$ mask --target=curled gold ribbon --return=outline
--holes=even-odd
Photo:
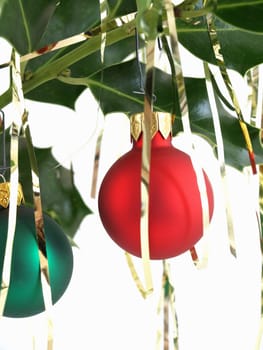
[[[16,222],[15,217],[18,188],[18,141],[19,131],[22,126],[26,139],[31,169],[34,206],[34,212],[36,235],[38,246],[39,257],[40,275],[41,284],[43,295],[45,310],[48,316],[48,329],[47,350],[53,350],[53,330],[52,321],[49,314],[52,304],[52,296],[49,275],[49,270],[46,247],[43,216],[41,201],[38,168],[35,154],[30,132],[27,118],[28,114],[25,109],[25,104],[22,86],[22,82],[20,70],[20,57],[17,52],[13,51],[12,81],[13,97],[13,101],[17,107],[19,120],[18,122],[19,128],[13,123],[11,138],[11,180],[9,216],[13,216],[9,220],[9,224]],[[13,183],[12,174],[12,168],[14,165],[13,178],[15,175],[15,180]],[[12,226],[12,231],[15,231],[15,223]],[[15,183],[13,190],[12,189],[12,184]],[[12,146],[12,141],[16,144]],[[12,149],[14,154],[16,155],[12,155]]]
[[[166,302],[167,306],[166,305],[167,312],[166,310],[167,315],[166,317],[168,320],[169,314],[169,309],[172,316],[173,326],[173,334],[172,338],[173,342],[173,346],[174,350],[178,350],[179,345],[178,344],[179,335],[178,332],[178,319],[176,310],[175,305],[175,291],[174,287],[171,282],[170,271],[170,267],[167,261],[165,259],[163,262],[163,286],[165,304]],[[166,328],[166,323],[169,321],[164,320],[164,331]],[[165,343],[166,338],[168,338],[168,333],[166,337],[164,333],[164,345]],[[166,349],[169,350],[169,348]],[[168,330],[169,332],[169,327]]]
[[[12,123],[11,128],[10,158],[12,165],[10,169],[10,179],[9,194],[8,203],[9,207],[7,239],[6,242],[2,273],[1,280],[0,305],[0,315],[3,316],[5,307],[6,299],[8,294],[11,275],[11,268],[13,249],[13,245],[15,234],[16,221],[17,205],[18,181],[18,141],[19,127],[14,123]],[[3,203],[6,203],[5,198]]]
[[[101,63],[104,64],[105,51],[106,43],[106,28],[108,8],[107,0],[100,0],[100,8],[101,26]]]
[[[39,259],[40,271],[40,277],[42,289],[45,311],[47,315],[48,334],[47,343],[47,350],[53,350],[53,323],[50,315],[52,306],[52,292],[50,282],[49,270],[49,266],[46,247],[46,242],[45,235],[43,214],[40,190],[40,185],[38,167],[29,127],[28,122],[28,112],[24,111],[22,118],[23,128],[26,139],[27,146],[29,157],[31,169],[32,183],[34,206],[34,212],[36,235],[38,246]]]
[[[102,128],[97,138],[95,152],[95,154],[93,162],[93,170],[91,188],[91,198],[95,198],[96,196],[97,184],[98,178],[99,162],[100,160],[101,144],[104,130]]]
[[[1,281],[0,304],[0,316],[3,316],[10,283],[11,273],[11,268],[13,249],[13,245],[15,234],[17,206],[17,200],[19,172],[18,167],[18,152],[19,136],[21,128],[21,123],[20,119],[21,111],[21,107],[19,99],[20,69],[20,60],[13,49],[11,60],[11,72],[12,94],[12,102],[16,108],[15,112],[17,112],[14,116],[12,121],[11,128],[10,159],[11,164],[10,169],[9,203],[8,224],[7,238],[6,242]]]
[[[52,303],[52,297],[49,274],[49,270],[45,236],[44,225],[43,213],[41,200],[40,187],[39,173],[38,169],[37,160],[35,154],[28,122],[28,112],[24,111],[22,118],[23,128],[26,140],[28,151],[31,169],[32,182],[34,205],[34,212],[36,232],[37,239],[39,251],[40,266],[41,274],[41,279],[44,302],[46,310],[50,310]]]
[[[256,127],[263,128],[262,115],[263,117],[263,63],[255,68],[257,76],[257,92],[256,107],[257,105],[255,116],[256,116],[256,120],[255,123]],[[261,133],[261,139],[263,142],[263,138]]]
[[[21,62],[29,61],[30,60],[52,51],[56,50],[75,44],[86,40],[92,37],[93,36],[88,33],[84,32],[81,33],[51,44],[45,46],[40,49],[27,54],[22,56],[21,58]]]
[[[241,131],[243,135],[251,165],[252,174],[257,174],[257,170],[254,152],[247,126],[244,120],[242,112],[238,102],[238,100],[234,90],[225,65],[224,58],[222,54],[221,46],[218,38],[216,28],[214,22],[214,18],[212,14],[207,14],[206,18],[207,22],[208,30],[215,58],[225,85],[229,94],[235,110],[240,125]],[[255,348],[257,350],[261,349],[260,348],[263,332],[263,313],[261,309],[261,319],[261,320],[256,341]],[[261,251],[263,251],[262,246],[262,235],[261,228],[259,223],[260,238],[261,246]],[[262,300],[263,294],[263,288],[261,285],[261,308],[263,304]],[[263,268],[262,266],[261,276],[263,282]],[[232,246],[231,237],[230,237],[230,243]]]
[[[170,270],[170,266],[167,260],[163,260],[162,286],[161,296],[160,301],[158,305],[157,312],[159,315],[162,310],[163,318],[163,332],[160,330],[157,331],[156,349],[160,349],[161,334],[163,337],[163,350],[169,350],[170,341],[171,335],[170,328],[171,330],[170,323],[170,318],[172,321],[172,334],[173,350],[179,350],[178,337],[178,319],[176,310],[175,305],[175,290],[173,285],[171,281]]]
[[[224,147],[219,115],[218,114],[211,77],[208,65],[205,61],[204,63],[204,70],[205,74],[208,97],[211,109],[215,133],[217,148],[217,152],[220,169],[220,172],[223,189],[225,204],[225,208],[227,223],[227,227],[229,243],[230,250],[232,255],[236,257],[236,245],[235,241],[234,228],[232,214],[232,210],[230,202],[226,174],[226,169],[224,153]]]
[[[142,121],[142,135],[143,139],[141,169],[141,181],[140,185],[141,197],[140,231],[141,253],[145,282],[145,288],[143,285],[136,271],[130,255],[127,252],[126,255],[131,272],[137,286],[143,297],[147,297],[153,291],[153,287],[150,263],[149,238],[149,192],[150,170],[151,144],[151,136],[153,101],[153,78],[155,47],[155,40],[150,40],[146,46],[146,55],[147,59],[146,70],[145,95],[144,100],[144,117]]]
[[[257,334],[255,346],[255,350],[259,350],[261,349],[261,345],[263,334],[263,238],[262,234],[263,235],[261,223],[260,214],[261,213],[257,212],[256,215],[257,216],[258,228],[259,237],[261,253],[261,317]]]
[[[152,124],[153,102],[154,71],[155,41],[155,39],[147,41],[146,50],[146,58],[147,60],[145,77],[146,75],[144,102],[144,115],[142,127],[143,131],[142,138],[143,136],[141,172],[141,208],[140,229],[141,251],[144,271],[146,294],[152,293],[153,288],[150,264],[149,237],[149,200],[150,195],[149,191],[150,175],[151,145],[151,132]]]
[[[251,110],[250,117],[250,124],[254,126],[255,127],[261,127],[261,121],[263,102],[263,96],[262,92],[263,88],[263,81],[261,72],[260,72],[263,65],[259,66],[256,66],[248,70],[246,74],[246,80],[250,90],[249,98]]]
[[[150,171],[151,147],[151,136],[153,113],[153,97],[154,75],[155,40],[156,39],[150,39],[146,45],[146,64],[145,83],[144,106],[144,118],[142,118],[142,152],[140,184],[141,211],[140,214],[140,233],[141,253],[145,283],[145,287],[140,279],[136,270],[130,254],[126,252],[126,258],[133,278],[141,294],[144,298],[153,292],[153,286],[150,262],[149,237],[149,193]]]
[[[199,259],[196,249],[193,246],[190,250],[191,256],[197,268],[203,268],[207,266],[208,258],[208,240],[207,238],[209,222],[209,209],[205,181],[203,172],[196,158],[195,146],[192,140],[192,134],[190,125],[189,114],[186,91],[182,69],[178,40],[176,24],[176,19],[174,13],[174,8],[171,0],[165,0],[165,4],[167,16],[168,29],[170,37],[172,56],[173,61],[172,62],[176,75],[177,91],[178,91],[179,101],[183,126],[184,131],[188,138],[189,144],[189,148],[188,150],[196,176],[201,201],[202,209],[203,235],[203,246],[202,259]]]
[[[252,173],[255,174],[257,173],[257,170],[253,148],[247,126],[244,119],[236,94],[234,90],[229,76],[225,65],[224,58],[222,52],[221,45],[218,38],[216,28],[214,22],[214,17],[212,13],[209,13],[206,15],[208,31],[214,53],[215,58],[225,85],[226,87],[234,107],[236,114],[238,118],[241,130],[243,135],[251,165]]]
[[[261,253],[261,317],[255,346],[255,350],[260,350],[262,346],[263,330],[263,241],[262,222],[260,212],[262,212],[263,206],[262,207],[263,201],[262,197],[263,193],[262,191],[263,187],[263,167],[261,166],[260,165],[259,172],[259,205],[258,209],[256,213],[258,225],[258,230],[260,243]],[[259,78],[260,83],[258,86],[258,94],[262,94],[262,90],[259,90],[259,87],[263,87],[260,85],[263,84],[263,68],[261,71],[262,76],[260,76],[260,80]],[[257,116],[259,120],[258,121],[262,128],[263,126],[263,116],[262,114]],[[258,96],[258,102],[259,100],[262,104],[262,98]],[[263,142],[263,130],[261,133],[261,139]],[[258,109],[262,111],[262,106],[261,105]],[[263,67],[262,65],[261,68]]]
[[[101,44],[100,57],[102,66],[101,79],[103,82],[103,69],[105,58],[105,52],[107,35],[106,28],[108,11],[107,0],[100,0],[100,4],[101,30]],[[91,188],[91,198],[95,198],[96,196],[97,185],[98,177],[98,171],[100,158],[101,146],[102,138],[103,134],[103,130],[102,128],[97,138],[96,145],[94,160],[93,165],[93,170]],[[100,98],[99,100],[99,105],[100,103]]]

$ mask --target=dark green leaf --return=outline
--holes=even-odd
[[[46,212],[58,222],[68,236],[72,238],[74,237],[81,222],[85,216],[91,213],[90,209],[86,206],[74,184],[72,171],[67,169],[62,166],[54,159],[50,148],[44,149],[35,148],[40,176],[41,194],[43,209]],[[22,185],[25,198],[27,204],[33,204],[31,173],[27,150],[25,140],[21,138],[19,146],[19,179]],[[8,136],[6,149],[9,149],[10,138]],[[7,163],[9,164],[9,159],[7,159]],[[9,154],[7,154],[7,158],[9,158]]]
[[[137,26],[138,30],[139,33],[143,33],[147,39],[145,40],[154,40],[157,38],[161,21],[161,14],[160,8],[152,7],[150,8],[138,13],[136,19]]]
[[[219,41],[221,45],[226,67],[236,70],[243,75],[248,69],[257,65],[263,62],[263,48],[262,44],[263,38],[263,34],[245,31],[224,22],[218,18],[215,21]],[[206,24],[205,18],[201,17],[196,21],[190,23],[180,20],[177,21],[178,25],[178,33],[179,39],[183,46],[185,47],[196,56],[201,59],[215,64],[214,54],[212,48]]]
[[[203,79],[186,78],[186,85],[191,124],[192,131],[197,134],[206,138],[216,150],[216,141],[213,124],[212,115],[207,94],[205,82]],[[245,166],[249,166],[250,164],[248,153],[245,145],[245,141],[240,126],[239,121],[225,110],[217,97],[217,103],[223,139],[224,141],[225,159],[227,164],[241,170]],[[257,163],[263,163],[263,148],[260,142],[260,132],[257,128],[247,125],[248,129],[255,153]],[[176,132],[182,131],[182,124],[180,119],[177,118],[174,125]]]
[[[73,182],[73,174],[72,170],[69,170],[58,164],[58,163],[53,157],[50,149],[36,149],[36,153],[39,165],[40,179],[44,209],[60,223],[64,230],[70,237],[74,237],[81,222],[85,216],[91,213],[90,209],[86,206]]]
[[[52,80],[43,84],[30,92],[25,96],[29,99],[35,100],[35,101],[51,103],[63,105],[72,109],[74,109],[76,100],[81,93],[84,89],[84,87],[79,85],[70,85],[64,84],[57,80]]]
[[[110,113],[114,111],[118,112],[122,111],[125,113],[138,112],[143,110],[143,97],[140,90],[140,78],[138,74],[138,67],[135,60],[133,60],[104,70],[102,79],[101,72],[89,79],[87,83],[94,95],[100,102],[100,106],[104,114]]]
[[[50,21],[42,39],[38,46],[38,48],[42,47],[46,45],[89,30],[96,25],[100,24],[100,9],[98,0],[78,0],[72,1],[64,0],[60,0],[58,5],[56,11]]]
[[[104,78],[102,83],[99,75],[94,76],[92,80],[88,79],[89,85],[96,98],[100,98],[102,111],[106,114],[121,111],[130,114],[143,111],[143,96],[135,93],[136,90],[139,91],[140,83],[138,68],[136,61],[129,61],[118,66],[110,67],[104,71]],[[204,79],[185,78],[192,131],[207,139],[215,148],[216,142],[211,111],[208,98]],[[220,102],[218,102],[218,107],[220,115],[225,148],[225,157],[228,164],[240,169],[249,164],[249,159],[244,140],[238,120],[232,116],[225,110]],[[177,116],[179,115],[178,100],[175,94],[173,95],[171,76],[157,69],[155,73],[156,78],[154,94],[156,95],[155,109],[170,112],[175,109]],[[263,162],[263,150],[259,138],[259,130],[248,126],[254,149],[256,156],[256,160],[259,164]],[[180,118],[177,118],[175,124],[176,132],[182,130]],[[122,80],[125,74],[126,79]]]
[[[243,29],[252,31],[263,32],[263,24],[262,20],[263,16],[263,0],[255,0],[251,1],[245,0],[220,0],[217,5],[215,13],[225,21],[235,26],[239,27]]]
[[[27,71],[23,78],[23,89],[25,95],[47,82],[68,73],[68,68],[91,55],[100,51],[101,45],[101,35],[95,35],[79,45],[62,56],[56,58],[55,60],[53,55],[50,61],[44,63],[35,71]],[[116,47],[113,45],[117,44],[122,45],[122,40],[126,41],[130,37],[134,37],[134,20],[131,21],[108,32],[107,39],[107,43],[109,47]],[[10,89],[0,96],[0,107],[2,108],[11,102],[11,91]],[[129,50],[134,50],[134,45],[130,45]],[[120,48],[121,55],[123,55],[123,50]]]
[[[0,13],[1,13],[5,4],[7,0],[0,0]]]
[[[141,88],[141,78],[138,64],[136,60],[133,60],[104,70],[103,75],[103,80],[100,73],[91,78],[89,78],[87,82],[91,90],[98,99],[100,99],[100,106],[105,114],[113,112],[117,112],[121,111],[128,114],[143,111],[143,96]],[[172,103],[173,99],[171,80],[171,76],[156,70],[156,79],[157,83],[154,91],[157,103],[156,108],[164,110],[171,111],[173,107]],[[140,65],[143,72],[144,70],[144,65]]]
[[[0,14],[0,36],[6,38],[17,50],[21,55],[32,51],[37,47],[42,36],[45,31],[49,21],[56,8],[56,0],[38,0],[37,2],[34,0],[10,0],[6,1]]]
[[[136,12],[137,9],[136,4],[136,0],[124,0],[126,1],[118,0],[108,0],[109,7],[110,11],[111,14],[115,17],[123,16],[131,13]]]
[[[125,59],[128,55],[134,51],[135,41],[135,37],[130,37],[105,48],[105,52],[104,63],[102,68],[100,50],[86,57],[70,67],[70,76],[76,77],[89,76],[101,71],[103,67],[107,67],[114,65]],[[27,94],[26,97],[33,100],[58,104],[73,108],[76,100],[85,87],[81,86],[64,84],[57,80],[51,80],[35,89]],[[41,56],[28,64],[27,68],[26,75],[32,74],[36,70],[43,64],[45,64],[55,53],[51,53],[44,56]],[[71,49],[63,50],[63,53],[68,52],[76,47],[78,45],[74,45]]]
[[[80,60],[76,63],[70,66],[71,75],[75,77],[88,76],[94,74],[102,69],[102,67],[107,67],[112,65],[117,64],[124,60],[127,56],[135,51],[135,36],[127,37],[127,38],[108,46],[106,46],[104,54],[104,63],[102,66],[101,59],[101,55],[100,48],[96,52],[85,57]],[[57,51],[47,53],[47,54],[40,56],[28,62],[26,69],[25,75],[31,75],[39,68],[44,65],[47,65],[51,62],[61,57],[75,49],[79,47],[83,43],[79,43]]]

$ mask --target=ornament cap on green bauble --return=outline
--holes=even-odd
[[[182,151],[172,146],[172,124],[174,116],[168,113],[158,112],[153,112],[151,124],[151,150],[149,192],[149,251],[151,259],[164,259],[171,258],[183,253],[192,248],[202,238],[203,232],[202,206],[196,173],[189,155]],[[124,250],[141,258],[140,220],[141,216],[141,198],[140,191],[142,159],[143,129],[143,112],[131,116],[131,136],[133,145],[130,150],[116,161],[107,172],[101,184],[98,200],[98,207],[101,220],[107,233]],[[209,217],[211,221],[214,205],[213,187],[207,175],[203,170],[208,202]]]
[[[39,250],[36,233],[34,215],[34,209],[25,205],[19,205],[17,208],[16,225],[13,246],[10,282],[4,310],[4,316],[11,317],[27,317],[35,315],[44,311],[45,307],[40,276],[40,271]],[[73,255],[71,246],[68,239],[58,224],[48,215],[43,214],[47,256],[49,270],[50,286],[52,297],[52,303],[55,304],[61,297],[65,291],[71,279],[73,268]],[[8,226],[9,208],[4,208],[0,202],[0,273],[2,275]]]

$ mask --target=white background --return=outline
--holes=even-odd
[[[154,293],[146,300],[141,297],[132,279],[122,250],[112,242],[103,228],[98,216],[96,199],[92,199],[90,195],[93,161],[96,140],[101,127],[105,129],[102,145],[99,178],[100,183],[106,171],[118,157],[130,148],[129,124],[126,116],[119,114],[109,115],[104,119],[88,90],[78,98],[75,111],[59,106],[26,101],[26,106],[29,111],[31,129],[35,145],[39,147],[53,146],[53,154],[65,167],[69,167],[72,161],[75,174],[75,182],[84,200],[94,213],[84,219],[75,238],[79,248],[73,248],[74,256],[74,273],[69,287],[62,298],[54,307],[52,314],[55,338],[54,350],[83,349],[100,350],[104,349],[129,350],[156,350],[156,332],[162,330],[162,316],[157,314],[157,308],[161,293],[161,283],[162,263],[155,260],[151,263],[154,282]],[[180,350],[249,350],[254,349],[260,316],[260,253],[257,224],[255,214],[257,190],[254,185],[254,179],[245,176],[233,169],[228,169],[229,177],[229,193],[231,201],[237,245],[237,260],[229,253],[224,204],[218,166],[211,149],[204,141],[198,140],[197,145],[200,161],[210,177],[214,187],[215,201],[215,212],[209,230],[209,263],[207,268],[200,271],[195,268],[188,252],[170,261],[172,282],[175,288],[176,300],[176,309],[178,314]],[[25,319],[1,318],[0,323],[0,350],[17,350],[46,349],[46,338],[47,322],[45,314]],[[0,64],[9,60],[6,42],[0,41]],[[3,69],[0,73],[1,82],[0,93],[4,92],[7,87],[8,71]],[[174,145],[183,149],[185,136],[181,135],[174,139]],[[195,73],[198,62],[194,64],[186,62],[185,73],[193,74],[188,70],[194,68]],[[141,259],[134,259],[139,272],[143,279]],[[12,106],[5,109],[8,120],[12,119]],[[202,251],[202,240],[197,248]],[[241,91],[246,94],[246,88]]]

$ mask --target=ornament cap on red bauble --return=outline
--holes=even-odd
[[[177,256],[192,248],[201,238],[203,234],[203,215],[200,193],[197,182],[197,177],[190,156],[172,145],[172,129],[173,115],[168,113],[154,112],[152,116],[152,129],[149,196],[149,251],[151,259],[165,259]],[[105,229],[111,238],[123,249],[133,255],[141,257],[140,231],[141,199],[140,189],[141,177],[142,135],[144,114],[140,113],[130,117],[131,125],[131,134],[133,145],[131,150],[118,159],[107,172],[102,182],[99,193],[98,202],[99,214]],[[209,209],[209,217],[211,221],[214,205],[213,190],[207,175],[203,170]]]

